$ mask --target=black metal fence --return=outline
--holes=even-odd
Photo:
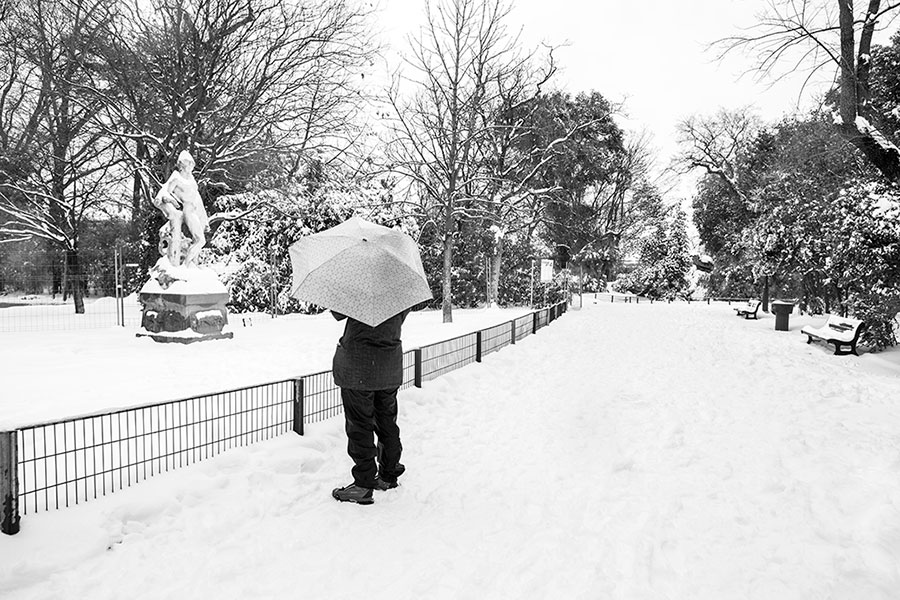
[[[165,403],[23,428],[17,431],[19,507],[22,514],[79,503],[132,485],[158,473],[181,467],[218,454],[231,447],[244,445],[285,433],[292,425],[293,381],[283,381]]]
[[[70,506],[128,487],[157,474],[195,463],[237,446],[242,446],[293,431],[302,435],[305,425],[342,414],[340,390],[334,383],[330,370],[285,380],[184,399],[30,426],[0,433],[0,530],[10,535],[18,532],[20,516]],[[403,360],[403,388],[422,387],[422,383],[468,364],[536,332],[566,311],[566,303],[561,303],[486,329],[405,352]]]

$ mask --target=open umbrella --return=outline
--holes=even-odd
[[[373,327],[411,306],[431,299],[432,295],[425,276],[418,248],[414,240],[402,232],[372,223],[358,217],[353,217],[343,223],[327,230],[305,237],[291,245],[289,249],[293,274],[291,295],[298,299],[341,313]]]

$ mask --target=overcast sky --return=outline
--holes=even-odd
[[[628,119],[619,121],[626,129],[650,131],[658,151],[658,163],[666,164],[675,149],[675,124],[691,114],[712,114],[722,107],[735,108],[751,105],[766,121],[775,121],[796,110],[804,74],[798,74],[779,83],[756,81],[751,72],[752,60],[734,53],[721,63],[707,46],[715,40],[738,33],[755,22],[755,16],[768,4],[765,0],[514,0],[509,28],[521,28],[524,42],[535,46],[540,40],[555,45],[568,44],[556,54],[562,70],[556,81],[556,87],[573,93],[596,90],[612,101],[624,101]],[[416,30],[424,21],[423,0],[381,0],[380,22],[387,44],[406,48],[405,35]],[[813,94],[809,93],[800,101],[801,107],[808,107]]]

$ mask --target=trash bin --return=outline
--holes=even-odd
[[[771,302],[771,309],[775,316],[775,330],[780,331],[789,331],[789,316],[792,312],[795,303],[778,300]]]

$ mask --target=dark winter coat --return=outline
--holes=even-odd
[[[343,335],[339,340],[333,360],[333,374],[336,385],[343,388],[359,390],[385,390],[398,388],[402,384],[403,372],[403,352],[401,342],[401,327],[410,310],[406,310],[373,327],[332,311],[335,318],[339,320],[347,319]]]

